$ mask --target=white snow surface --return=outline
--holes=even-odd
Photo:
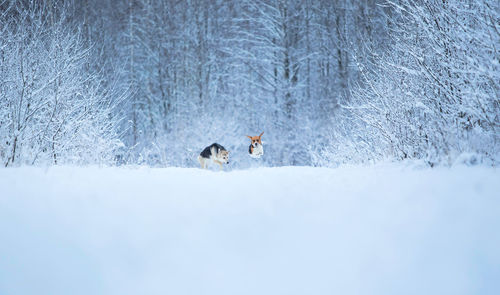
[[[388,164],[369,167],[342,167],[334,169],[305,167],[260,168],[222,172],[182,168],[129,168],[69,167],[0,169],[0,294],[274,294],[500,294],[500,173],[493,167],[422,168]]]

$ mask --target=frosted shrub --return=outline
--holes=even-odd
[[[114,149],[120,145],[115,130],[116,119],[112,111],[116,101],[102,91],[100,74],[87,70],[93,48],[85,47],[80,33],[72,26],[68,24],[64,14],[53,15],[33,4],[22,5],[18,3],[10,9],[18,9],[17,13],[2,16],[2,33],[0,37],[0,152],[1,160],[4,166],[24,164],[59,163],[90,163],[111,162]]]

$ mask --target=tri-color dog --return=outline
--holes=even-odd
[[[228,151],[221,145],[217,143],[213,143],[213,144],[207,147],[202,151],[198,157],[198,160],[200,164],[202,169],[206,168],[207,165],[209,160],[219,165],[221,170],[223,169],[222,164],[229,164],[229,151]]]
[[[251,157],[255,158],[259,158],[264,154],[263,147],[261,139],[261,136],[265,133],[263,132],[258,136],[246,136],[251,139],[251,143],[249,147],[249,153]]]

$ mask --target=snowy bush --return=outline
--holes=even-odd
[[[348,162],[354,160],[380,159],[387,156],[397,159],[425,159],[430,164],[452,164],[457,156],[465,152],[478,153],[494,162],[499,160],[500,110],[499,98],[500,70],[498,60],[500,37],[498,30],[498,1],[488,1],[471,3],[431,1],[423,4],[411,1],[399,1],[399,3],[389,3],[393,12],[387,16],[391,34],[391,50],[381,53],[367,43],[363,51],[355,51],[354,58],[372,55],[375,63],[371,65],[358,63],[363,83],[353,87],[350,98],[343,106],[342,123],[334,125],[332,146],[322,150],[334,161]]]
[[[46,8],[30,3],[13,2],[9,8],[10,13],[2,15],[2,32],[0,36],[0,140],[1,160],[5,166],[24,164],[57,163],[95,163],[110,162],[113,157],[113,150],[121,145],[116,134],[113,110],[115,103],[102,87],[100,74],[88,70],[88,64],[91,60],[92,48],[85,46],[79,31],[70,24],[63,13],[51,12]]]

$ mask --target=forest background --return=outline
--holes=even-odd
[[[38,1],[0,0],[0,160],[4,166],[65,164],[97,164],[110,165],[137,164],[192,167],[197,165],[196,156],[207,145],[217,141],[232,152],[232,167],[299,165],[332,166],[347,163],[369,163],[385,160],[418,159],[429,165],[449,165],[457,162],[498,164],[500,128],[500,30],[499,1],[470,1],[286,0],[187,0],[136,0],[122,1],[100,0]],[[249,141],[245,136],[263,133],[265,155],[257,162],[247,156]]]

